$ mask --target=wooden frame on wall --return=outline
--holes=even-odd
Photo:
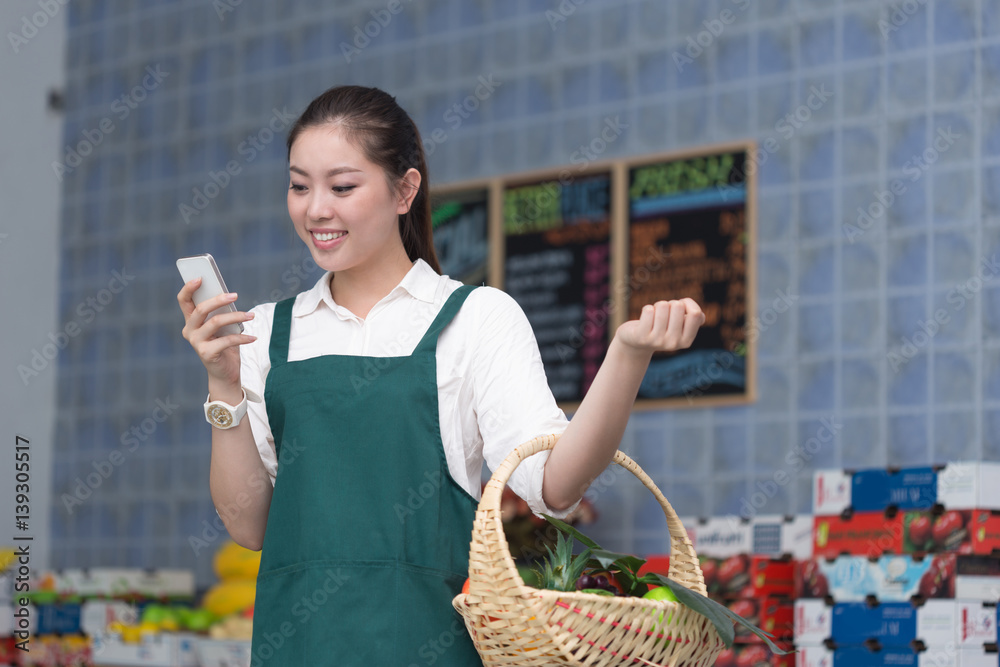
[[[750,324],[755,308],[756,278],[756,144],[751,140],[532,171],[432,188],[431,201],[436,215],[488,210],[486,283],[502,290],[509,286],[532,322],[554,394],[565,412],[576,410],[616,329],[644,302],[692,296],[705,309],[707,321],[691,349],[667,355],[655,355],[634,408],[640,410],[739,404],[756,401],[756,337]],[[507,273],[510,261],[516,264],[517,286],[511,286]]]

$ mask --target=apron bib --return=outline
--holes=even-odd
[[[268,517],[257,584],[251,663],[254,667],[352,667],[469,666],[482,664],[462,620],[450,603],[467,577],[469,544],[477,501],[451,478],[440,435],[436,358],[437,337],[458,311],[473,287],[462,286],[450,296],[410,357],[325,356],[293,362],[287,360],[293,298],[276,304],[269,351],[271,364],[265,387],[265,402],[278,456],[278,470]]]

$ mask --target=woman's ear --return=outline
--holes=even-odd
[[[399,201],[397,211],[398,214],[406,214],[409,210],[416,195],[419,191],[422,179],[420,173],[417,169],[410,167],[400,181],[400,186]]]

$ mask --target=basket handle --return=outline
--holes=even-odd
[[[619,450],[614,454],[613,463],[623,467],[637,477],[644,486],[652,492],[664,511],[671,540],[670,564],[667,577],[703,595],[707,593],[702,572],[693,546],[681,521],[673,508],[648,475],[628,456]],[[496,470],[484,489],[478,510],[492,510],[499,516],[500,501],[503,490],[513,471],[525,459],[534,454],[553,449],[559,438],[558,434],[537,437],[516,447]],[[500,540],[500,545],[507,560],[513,563],[506,540]]]

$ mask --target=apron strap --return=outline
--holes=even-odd
[[[274,310],[269,348],[270,363],[272,368],[285,363],[288,358],[289,339],[292,316],[292,308],[295,301],[295,296],[277,303]]]
[[[449,297],[423,337],[414,350],[414,355],[420,352],[429,350],[432,354],[436,351],[437,340],[440,333],[451,321],[458,312],[468,296],[476,286],[464,285],[455,290]]]

